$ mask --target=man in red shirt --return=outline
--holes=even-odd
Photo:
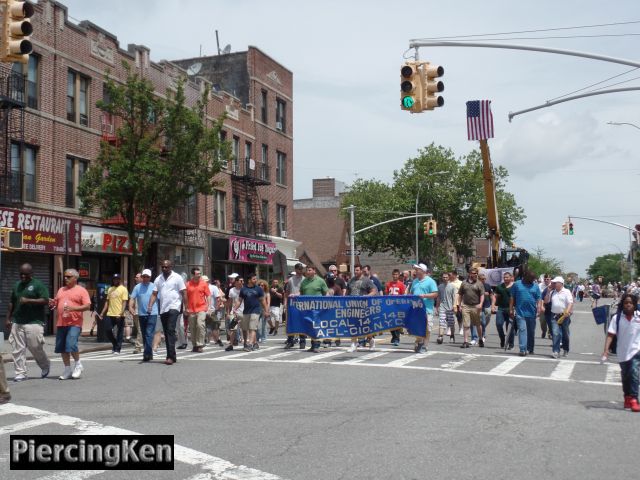
[[[188,317],[189,325],[193,347],[192,351],[198,353],[202,353],[204,348],[206,332],[206,315],[209,308],[209,302],[211,294],[208,283],[203,280],[201,276],[201,270],[195,266],[191,271],[192,277],[186,284],[187,305],[185,313]]]
[[[399,269],[394,269],[392,272],[392,281],[388,282],[385,286],[385,295],[404,295],[406,291],[405,283],[400,279],[400,273]],[[402,328],[390,331],[392,335],[391,344],[397,346],[399,345]]]
[[[49,300],[49,308],[57,310],[56,337],[55,353],[60,353],[65,367],[63,374],[59,377],[60,381],[72,378],[79,379],[83,370],[78,349],[78,339],[81,332],[83,321],[83,312],[90,310],[91,302],[87,289],[77,284],[79,273],[74,269],[68,269],[63,273],[65,286],[58,290],[55,298]],[[73,371],[71,370],[70,361],[72,355],[75,363]]]

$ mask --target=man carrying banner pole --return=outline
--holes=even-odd
[[[431,331],[433,327],[433,313],[435,300],[438,295],[438,289],[436,283],[428,274],[428,267],[422,263],[413,265],[416,277],[409,288],[409,293],[417,296],[421,298],[424,304],[426,312],[426,324],[427,328],[425,337],[416,337],[414,351],[417,353],[426,352],[426,346],[429,341]]]

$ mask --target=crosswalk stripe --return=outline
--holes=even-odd
[[[373,352],[354,359],[343,362],[341,363],[351,365],[360,363],[387,355],[390,352],[386,351],[376,351],[378,352]]]
[[[573,371],[575,367],[575,361],[560,360],[550,376],[550,378],[556,380],[569,380]]]
[[[271,356],[262,357],[258,360],[265,361],[269,361],[277,359],[279,359],[296,354],[296,351],[292,351],[291,350],[283,352],[277,354],[269,355]]]
[[[420,353],[412,355],[395,360],[384,365],[390,367],[402,367],[420,359],[422,359],[434,354],[434,351],[424,353]]]
[[[605,380],[605,382],[612,383],[621,383],[621,373],[619,365],[610,363],[611,364],[607,364],[607,370]]]
[[[457,360],[447,363],[441,365],[441,368],[447,370],[453,370],[473,360],[479,356],[475,354],[462,354],[463,356]]]
[[[505,375],[514,369],[521,363],[526,359],[523,357],[513,357],[507,359],[489,371],[490,374],[497,375]]]
[[[277,347],[263,347],[259,349],[246,352],[242,351],[242,353],[235,353],[228,356],[215,358],[206,358],[203,360],[214,360],[214,359],[223,361],[226,360],[232,360],[238,358],[254,355],[259,354],[257,353],[268,351],[273,349]]]
[[[298,363],[312,363],[326,359],[334,356],[339,355],[345,353],[341,349],[332,351],[320,354],[314,354],[298,361]]]
[[[42,417],[33,420],[21,422],[5,426],[0,428],[0,436],[22,430],[50,423],[52,423],[50,419],[46,417]]]
[[[37,478],[36,480],[84,480],[93,476],[105,473],[105,470],[85,470],[83,471],[59,471],[46,476]]]
[[[226,460],[176,444],[174,444],[174,455],[175,461],[202,468],[210,477],[199,477],[201,478],[249,480],[282,480],[279,476],[241,465],[236,465]],[[75,435],[139,435],[139,433],[118,427],[103,425],[96,422],[83,420],[79,418],[48,412],[31,407],[9,403],[0,406],[0,411],[24,415],[37,415],[37,419],[14,425],[30,425],[22,428],[29,428],[38,420],[39,424],[54,423],[76,427]],[[63,477],[44,477],[48,480],[79,480],[93,476],[79,477],[65,476]],[[102,473],[93,470],[92,474]]]

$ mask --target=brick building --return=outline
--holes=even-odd
[[[61,285],[61,277],[65,264],[78,269],[90,292],[99,292],[115,272],[131,280],[126,235],[115,218],[104,222],[98,215],[81,217],[76,190],[81,177],[99,151],[100,140],[112,140],[117,124],[95,106],[97,100],[102,99],[106,72],[118,82],[127,78],[122,62],[128,62],[137,74],[151,81],[160,97],[173,88],[178,77],[188,78],[184,90],[188,103],[195,103],[207,85],[212,88],[206,110],[211,121],[226,112],[224,135],[233,145],[234,158],[216,178],[220,186],[213,196],[193,198],[176,212],[173,233],[152,245],[149,266],[156,272],[160,259],[173,259],[177,271],[186,272],[193,266],[203,267],[206,272],[222,280],[232,272],[244,274],[257,269],[263,277],[281,276],[296,257],[297,242],[289,238],[293,207],[292,73],[255,47],[243,52],[191,60],[153,62],[148,47],[132,44],[122,49],[115,35],[86,20],[77,24],[69,20],[66,6],[51,0],[42,0],[35,6],[33,48],[28,64],[3,65],[0,74],[1,137],[0,162],[0,226],[23,230],[26,250],[2,253],[0,315],[3,319],[9,287],[17,278],[17,267],[26,260],[34,266],[35,274],[54,291]],[[208,67],[225,64],[239,72],[216,73]],[[24,89],[17,80],[22,73],[26,79]]]

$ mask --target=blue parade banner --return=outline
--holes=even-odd
[[[315,339],[322,339],[359,337],[403,327],[412,335],[422,337],[426,336],[426,313],[423,301],[418,296],[409,295],[405,296],[305,296],[289,297],[287,316],[287,334],[303,334]]]

